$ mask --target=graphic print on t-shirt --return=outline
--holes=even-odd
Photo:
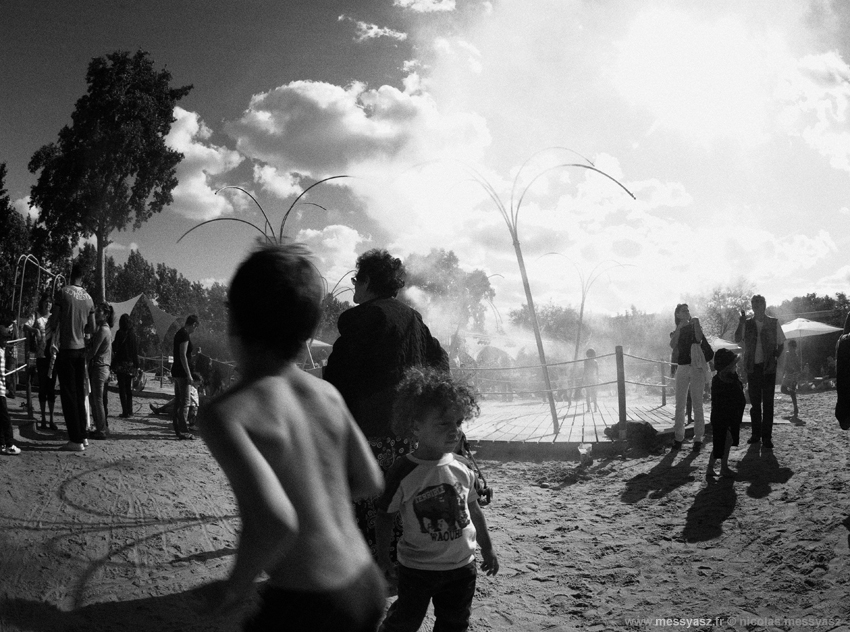
[[[413,510],[418,520],[421,532],[430,534],[433,541],[451,541],[461,537],[463,529],[470,523],[462,486],[458,484],[454,486],[444,483],[439,485],[428,487],[413,498]]]

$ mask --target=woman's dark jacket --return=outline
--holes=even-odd
[[[385,437],[394,435],[391,430],[392,409],[396,389],[406,369],[413,366],[428,366],[449,371],[448,357],[437,339],[433,337],[417,311],[392,298],[381,298],[368,301],[342,313],[338,321],[339,337],[335,343],[322,376],[340,391],[357,423],[367,437]]]

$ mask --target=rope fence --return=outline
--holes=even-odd
[[[451,369],[454,375],[467,379],[476,388],[483,398],[494,398],[509,403],[515,397],[547,397],[550,393],[556,400],[570,401],[586,397],[595,399],[597,389],[609,387],[608,394],[617,393],[619,411],[619,428],[620,438],[625,438],[627,413],[626,406],[628,390],[639,395],[639,389],[644,389],[648,395],[658,394],[662,406],[666,406],[668,391],[674,380],[669,374],[671,365],[670,361],[646,358],[624,353],[622,346],[617,346],[614,352],[577,360],[548,363],[543,367],[539,365],[505,366],[484,366],[464,365]],[[545,388],[541,368],[546,369],[552,388]],[[552,420],[557,435],[558,429],[557,419]]]

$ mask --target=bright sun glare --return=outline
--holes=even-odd
[[[631,105],[648,110],[657,119],[651,130],[664,126],[702,143],[707,143],[720,137],[732,137],[751,144],[759,142],[767,130],[770,97],[785,56],[781,43],[776,36],[748,31],[741,21],[732,17],[708,23],[698,21],[694,17],[673,11],[652,11],[638,17],[620,47],[620,53],[612,78],[616,87]]]

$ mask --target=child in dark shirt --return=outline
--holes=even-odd
[[[721,461],[720,475],[724,477],[734,477],[735,472],[728,467],[728,457],[731,447],[739,445],[740,428],[746,403],[742,385],[736,371],[738,356],[728,349],[719,349],[714,356],[714,363],[717,374],[712,378],[711,397],[711,412],[710,421],[713,433],[713,448],[707,467],[706,478],[711,479],[716,475],[714,470],[715,462],[719,457]]]

